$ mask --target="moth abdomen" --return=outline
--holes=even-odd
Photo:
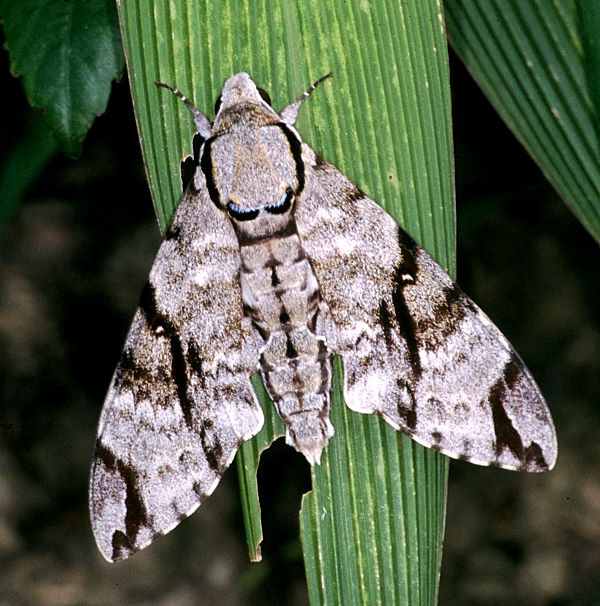
[[[326,447],[330,437],[334,434],[334,429],[329,420],[329,412],[330,406],[329,393],[311,393],[298,392],[286,394],[284,398],[274,401],[275,407],[286,428],[286,443],[293,447],[299,452],[304,455],[311,465],[318,464],[320,461],[322,450]]]
[[[242,243],[240,248],[242,263],[240,279],[245,311],[265,341],[260,358],[260,369],[266,389],[286,427],[286,439],[312,463],[319,461],[321,452],[334,430],[328,420],[329,410],[329,393],[331,386],[331,356],[324,339],[315,330],[321,300],[317,282],[310,264],[304,253],[297,233],[293,232],[282,238],[256,239],[252,245]]]

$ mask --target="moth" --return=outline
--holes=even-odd
[[[315,466],[334,431],[329,416],[333,356],[340,355],[344,365],[344,402],[353,411],[377,415],[424,446],[473,463],[527,471],[552,469],[558,452],[552,417],[534,380],[506,338],[424,250],[394,220],[339,171],[307,146],[294,128],[299,109],[325,75],[278,115],[247,73],[239,73],[226,80],[213,123],[174,87],[157,82],[177,95],[192,112],[197,131],[203,139],[198,165],[161,245],[143,293],[101,413],[90,482],[90,506],[93,529],[99,549],[109,562],[127,558],[173,528],[212,493],[240,445],[261,430],[264,417],[249,378],[257,370],[285,426],[285,440]]]

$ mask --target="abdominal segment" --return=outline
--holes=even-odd
[[[267,390],[286,428],[286,442],[303,454],[311,464],[319,463],[321,453],[333,431],[329,418],[331,379],[331,356],[324,338],[315,332],[319,310],[320,295],[317,281],[296,232],[283,237],[266,238],[241,245],[242,270],[240,278],[246,314],[250,317],[265,341],[260,360],[260,370]]]

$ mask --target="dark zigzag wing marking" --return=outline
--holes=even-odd
[[[556,457],[556,439],[549,411],[533,379],[504,336],[448,276],[393,220],[328,162],[315,160],[312,150],[304,148],[308,187],[297,204],[296,219],[303,246],[316,274],[322,296],[332,315],[334,326],[323,327],[330,347],[344,359],[345,402],[355,411],[377,414],[421,443],[451,456],[482,464],[537,472],[552,467]]]
[[[144,286],[140,300],[140,308],[150,329],[157,335],[164,335],[170,342],[172,364],[170,375],[166,374],[165,379],[173,382],[178,395],[177,402],[180,406],[187,426],[192,428],[193,424],[192,413],[193,403],[190,399],[188,392],[188,375],[187,370],[188,366],[198,377],[202,378],[202,366],[195,347],[191,344],[188,352],[190,355],[186,356],[178,330],[166,315],[159,313],[156,300],[156,292],[154,286],[148,281]],[[196,352],[195,357],[191,352]]]
[[[109,560],[126,558],[175,526],[194,511],[201,501],[213,491],[242,441],[257,433],[263,422],[262,412],[254,395],[249,378],[257,368],[260,339],[242,317],[238,275],[239,267],[238,245],[230,225],[218,212],[208,199],[201,175],[196,176],[197,193],[184,197],[153,266],[149,282],[145,287],[101,415],[96,452],[90,484],[90,508],[94,533],[101,552]]]
[[[489,391],[489,403],[491,407],[496,438],[496,452],[499,460],[505,448],[509,450],[517,460],[522,461],[525,469],[531,468],[548,469],[552,463],[545,460],[543,452],[539,444],[533,441],[525,448],[522,438],[505,409],[503,404],[506,400],[508,395],[522,378],[523,374],[523,362],[514,354],[504,367],[502,375]]]
[[[134,551],[134,546],[140,531],[144,528],[152,528],[152,524],[141,497],[135,470],[119,459],[98,439],[96,442],[95,457],[99,464],[105,468],[106,472],[118,474],[125,486],[126,493],[125,502],[126,509],[125,524],[125,532],[115,531],[112,538],[112,554],[111,559],[115,561],[128,556]]]
[[[178,399],[176,386],[166,393],[162,385],[152,387],[148,377],[151,371],[134,358],[133,375],[120,368],[121,384],[115,386],[115,395],[109,407],[109,429],[98,438],[97,461],[93,474],[92,499],[94,506],[97,539],[105,556],[111,560],[121,559],[144,547],[158,535],[165,533],[194,511],[199,503],[198,497],[210,494],[242,441],[237,429],[228,426],[228,418],[214,414],[215,419],[194,415],[193,428],[184,420],[182,412],[174,414]],[[147,390],[158,395],[152,401],[151,409],[142,411],[148,404],[134,398],[134,411],[124,410],[122,404],[128,393],[127,385],[138,385],[144,376]],[[169,373],[163,368],[158,371],[158,377]],[[124,441],[124,432],[129,432]]]
[[[555,437],[551,419],[543,398],[525,366],[505,338],[481,311],[446,275],[425,252],[419,249],[418,263],[424,269],[413,286],[415,293],[409,296],[411,314],[417,321],[420,349],[431,370],[417,384],[416,390],[423,423],[415,428],[415,438],[444,452],[454,454],[471,461],[530,471],[548,469],[553,463],[556,451]],[[454,412],[457,408],[465,411],[462,424],[457,427]],[[440,390],[434,373],[444,374],[446,387]],[[539,441],[545,442],[548,460],[544,456]],[[428,427],[435,418],[436,437]],[[410,238],[399,229],[401,243]],[[453,403],[449,411],[446,404]]]
[[[394,305],[395,317],[398,323],[404,327],[403,336],[406,343],[407,353],[413,376],[417,378],[421,376],[422,371],[419,353],[418,332],[418,323],[411,313],[404,292],[406,287],[416,282],[418,274],[417,253],[416,244],[407,241],[402,249],[404,253],[394,272],[392,296],[392,300]],[[387,330],[388,334],[386,342],[391,345],[392,341],[390,337],[393,323],[388,320]],[[381,299],[383,305],[386,299]]]
[[[199,381],[203,383],[202,359],[195,343],[191,340],[185,349],[182,343],[178,328],[165,316],[158,311],[155,289],[148,281],[143,290],[140,301],[140,307],[151,329],[157,334],[164,334],[170,341],[172,363],[170,375],[164,377],[167,381],[172,381],[177,392],[177,402],[181,408],[186,425],[191,429],[195,429],[199,435],[204,454],[212,470],[220,473],[223,456],[223,449],[218,436],[213,430],[213,421],[207,417],[199,426],[195,426],[194,411],[194,401],[190,394],[189,381],[191,377],[197,377]]]
[[[114,383],[117,388],[123,389],[125,385],[136,392],[135,399],[139,401],[149,398],[153,391],[155,404],[163,403],[165,398],[155,397],[163,391],[163,384],[169,384],[178,397],[171,397],[169,401],[180,407],[185,423],[189,429],[198,433],[204,454],[211,468],[217,472],[221,472],[221,460],[223,456],[223,449],[218,435],[213,433],[213,422],[209,417],[200,422],[194,416],[195,403],[189,392],[189,381],[194,376],[203,384],[202,362],[195,343],[190,341],[185,349],[177,329],[169,319],[158,311],[154,287],[148,281],[143,289],[140,301],[140,309],[150,330],[159,338],[167,338],[170,348],[171,368],[160,367],[158,379],[154,378],[150,370],[144,367],[143,363],[135,364],[134,354],[130,349],[126,349],[122,360],[118,367],[118,376]]]

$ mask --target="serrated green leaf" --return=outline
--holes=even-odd
[[[6,48],[10,51],[11,70],[14,76],[22,76],[24,89],[30,104],[45,111],[46,122],[66,154],[74,158],[80,154],[82,143],[95,117],[104,112],[110,95],[112,80],[120,77],[125,67],[116,9],[112,1],[106,0],[58,2],[54,0],[2,0],[0,12],[6,39]]]
[[[438,3],[420,0],[377,2],[318,0],[275,3],[225,0],[221,2],[151,1],[121,0],[119,4],[135,108],[149,180],[161,225],[164,230],[181,195],[179,160],[192,152],[193,123],[188,111],[178,100],[153,84],[156,79],[176,86],[208,115],[227,77],[245,70],[271,95],[275,109],[281,109],[320,76],[332,70],[335,78],[319,88],[301,110],[297,126],[304,140],[374,198],[447,267],[454,269],[454,217],[448,67],[441,12]],[[313,492],[304,502],[301,521],[307,577],[312,604],[385,603],[391,597],[407,604],[434,604],[439,576],[448,459],[419,446],[395,432],[380,419],[351,412],[341,403],[337,387],[331,413],[336,432],[325,452],[322,464],[313,468]],[[243,499],[247,518],[255,517],[248,532],[251,553],[261,533],[256,523],[258,507],[253,479],[260,449],[255,443],[240,449]],[[270,424],[273,406],[264,406]]]
[[[444,0],[449,37],[455,49],[477,82],[509,127],[538,164],[548,179],[593,236],[600,242],[600,147],[597,113],[589,93],[590,83],[597,88],[598,59],[591,55],[584,61],[581,22],[574,2],[562,0]],[[594,9],[588,15],[597,21],[597,1]],[[588,14],[583,12],[582,19],[587,20]],[[598,90],[594,94],[597,104]],[[597,70],[595,75],[587,70]],[[597,29],[592,35],[599,36]],[[588,49],[595,45],[585,44]]]

